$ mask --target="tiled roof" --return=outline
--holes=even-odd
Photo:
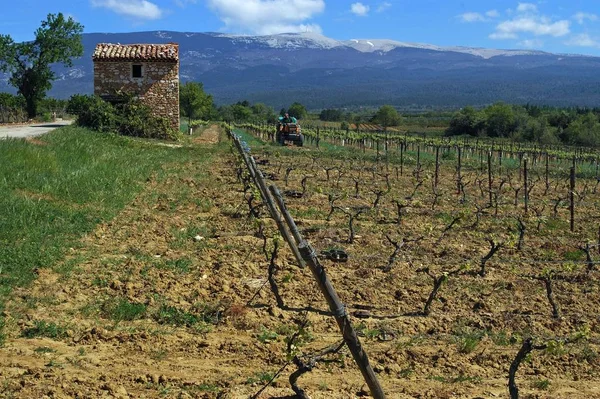
[[[126,45],[106,43],[99,43],[96,47],[92,59],[96,61],[159,61],[174,62],[178,60],[178,44],[173,43],[163,44],[130,44]]]

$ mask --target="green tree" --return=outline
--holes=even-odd
[[[45,97],[46,93],[52,86],[52,82],[56,77],[50,66],[54,63],[61,63],[67,67],[72,67],[72,58],[81,56],[83,52],[81,34],[83,30],[83,26],[70,17],[66,19],[62,13],[48,15],[46,20],[41,22],[41,26],[35,31],[35,38],[32,42],[15,43],[9,35],[0,35],[0,70],[11,74],[10,83],[18,89],[18,94],[25,98],[27,114],[31,118],[36,116],[39,101]]]
[[[251,119],[252,113],[251,109],[247,106],[246,106],[241,103],[236,104],[232,106],[233,117],[236,122],[247,122]]]
[[[270,107],[262,103],[257,103],[251,106],[252,113],[253,113],[257,122],[275,123],[277,119],[274,110]]]
[[[514,110],[510,105],[502,103],[497,103],[486,108],[484,111],[486,118],[486,132],[489,137],[508,137],[516,130],[517,124]]]
[[[468,106],[462,109],[453,115],[448,128],[445,133],[447,136],[467,134],[467,135],[476,136],[480,133],[478,132],[483,129],[484,120],[481,114],[472,107]]]
[[[202,118],[207,118],[211,113],[213,106],[213,97],[204,92],[203,84],[198,82],[187,82],[180,87],[180,94],[179,92],[181,114],[188,118],[188,123],[191,123],[191,119]]]
[[[219,119],[229,123],[233,121],[234,117],[233,110],[231,105],[225,105],[218,108],[217,112]]]
[[[563,135],[563,139],[568,144],[588,146],[600,146],[600,123],[597,116],[591,112],[586,113],[588,114],[580,115],[571,122],[567,129],[564,130]]]
[[[288,111],[289,115],[294,117],[298,119],[302,119],[306,117],[308,114],[307,110],[306,110],[305,106],[297,102],[295,102],[289,107]]]
[[[343,117],[343,115],[342,111],[335,109],[323,109],[319,115],[319,119],[323,121],[341,121]]]
[[[400,124],[401,118],[396,109],[390,105],[382,105],[379,109],[373,118],[373,122],[377,123],[383,126],[384,130],[391,126],[396,126]]]

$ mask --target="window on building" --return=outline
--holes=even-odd
[[[132,77],[135,78],[142,78],[142,65],[139,65],[135,64],[133,65],[132,66]]]

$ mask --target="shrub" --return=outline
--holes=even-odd
[[[49,112],[44,112],[40,118],[42,122],[52,122],[53,120],[52,114]]]
[[[96,96],[90,95],[75,95],[70,98],[67,108],[67,112],[77,116],[77,125],[87,127],[102,132],[114,131],[117,126],[118,119],[115,108],[109,103]]]
[[[73,95],[69,101],[66,112],[77,116],[77,124],[86,127],[102,132],[112,131],[127,136],[173,140],[178,140],[181,134],[171,127],[169,122],[166,118],[154,116],[150,108],[133,97],[124,97],[124,102],[114,105],[104,101],[100,97],[89,95]]]
[[[128,101],[116,107],[119,119],[118,128],[120,134],[129,136],[173,140],[178,140],[180,133],[171,128],[169,121],[166,118],[153,116],[150,108],[139,101],[140,100],[130,99]]]

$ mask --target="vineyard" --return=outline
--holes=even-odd
[[[597,397],[600,393],[597,387],[599,320],[598,268],[600,257],[600,208],[598,154],[579,149],[519,147],[481,143],[429,141],[416,138],[366,134],[362,138],[345,132],[321,130],[304,134],[313,138],[314,148],[290,150],[254,141],[250,151],[258,161],[262,174],[282,189],[288,208],[304,236],[313,245],[353,319],[385,387],[392,386],[411,397],[471,397],[468,395],[506,396],[509,384],[511,397],[519,397],[515,377],[519,369],[525,397]],[[302,303],[284,301],[277,286],[276,264],[268,276],[280,309],[302,308]],[[441,382],[425,392],[402,388],[405,381],[426,380]],[[260,218],[259,195],[248,194],[249,212]],[[269,130],[244,126],[267,144],[271,139]]]
[[[514,144],[438,139],[378,133],[351,138],[338,130],[308,130],[305,147],[274,145],[271,129],[247,126],[232,129],[214,124],[198,127],[179,148],[124,137],[134,153],[161,154],[155,172],[143,178],[142,190],[113,218],[100,222],[65,247],[65,260],[34,269],[35,282],[14,288],[4,309],[0,363],[0,397],[237,398],[356,398],[384,392],[386,398],[600,398],[600,294],[598,280],[600,253],[600,200],[596,152],[556,147],[537,148]],[[62,135],[78,137],[95,158],[107,157],[95,140],[112,139],[96,133],[64,130],[39,138],[44,145],[22,143],[28,150],[49,151]],[[62,203],[50,195],[42,196],[34,189],[15,193],[38,204]],[[83,206],[72,204],[77,221]]]

